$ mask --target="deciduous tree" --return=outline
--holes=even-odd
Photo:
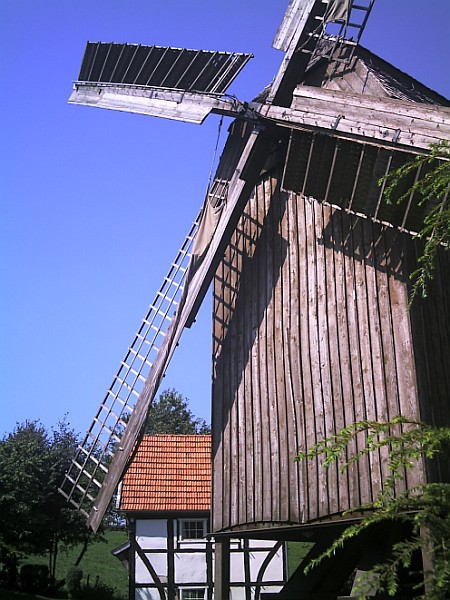
[[[84,541],[87,533],[85,521],[80,514],[70,508],[58,490],[78,442],[77,436],[64,419],[50,432],[38,421],[28,421],[15,427],[13,432],[6,435],[0,440],[0,564],[12,584],[18,560],[21,556],[31,554],[44,555],[48,557],[50,574],[54,578],[59,548],[73,546]]]
[[[166,433],[179,434],[203,434],[210,433],[210,428],[203,419],[195,417],[189,408],[188,404],[189,400],[173,389],[169,389],[162,392],[158,399],[154,401],[149,410],[148,416],[144,433],[153,435]]]

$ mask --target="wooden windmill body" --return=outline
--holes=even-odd
[[[119,82],[108,62],[111,53],[131,53],[130,48],[89,47],[71,102],[200,122],[210,112],[236,116],[199,220],[186,239],[196,238],[189,267],[182,262],[191,251],[186,246],[175,262],[176,311],[163,285],[164,303],[151,305],[168,322],[164,332],[148,315],[114,381],[61,490],[75,506],[86,511],[91,526],[96,529],[138,440],[148,409],[184,327],[190,325],[212,279],[214,296],[212,424],[213,430],[213,534],[224,543],[216,561],[216,598],[227,594],[227,540],[232,536],[316,541],[317,549],[348,523],[344,513],[376,498],[387,475],[385,456],[381,453],[341,474],[337,465],[325,471],[319,464],[294,463],[296,453],[360,419],[387,420],[399,414],[438,425],[449,425],[450,353],[450,264],[448,252],[441,252],[428,300],[418,300],[408,312],[410,277],[422,248],[414,236],[423,221],[423,210],[412,201],[404,206],[386,206],[379,180],[415,154],[427,152],[430,143],[450,138],[450,102],[352,42],[347,34],[327,35],[326,26],[332,22],[348,27],[351,3],[291,0],[274,45],[285,52],[285,59],[272,85],[248,105],[223,98],[224,87],[207,88],[216,70],[213,56],[203,53],[179,55],[174,51],[159,80],[154,74],[171,52],[161,53],[145,84],[141,78],[152,55],[135,49]],[[340,581],[357,564],[361,549],[355,548],[346,566],[323,580],[308,583],[311,593],[338,590]],[[399,484],[398,492],[429,480],[448,480],[450,473],[422,464]],[[227,83],[248,58],[221,57]],[[359,37],[373,2],[367,2],[356,29]],[[199,71],[207,78],[198,90]],[[166,82],[177,71],[176,84]],[[283,597],[291,597],[288,583]]]

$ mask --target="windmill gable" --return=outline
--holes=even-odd
[[[450,106],[450,101],[414,78],[365,48],[359,45],[353,50],[351,59],[346,60],[341,57],[342,50],[336,50],[330,60],[317,60],[309,66],[301,84],[360,94],[401,99],[413,102]]]

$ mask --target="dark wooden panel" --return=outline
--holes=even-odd
[[[449,426],[450,422],[450,252],[443,249],[438,253],[437,267],[434,280],[430,283],[428,297],[424,299],[418,298],[412,305],[411,314],[412,334],[414,342],[414,350],[417,367],[417,374],[421,415],[421,419],[435,426]],[[450,457],[447,456],[428,465],[428,476],[430,480],[442,480],[450,482]],[[417,240],[417,254],[422,253],[422,243]]]
[[[364,460],[342,474],[336,465],[325,471],[317,461],[299,464],[293,461],[299,449],[307,450],[317,441],[360,419],[384,420],[400,414],[416,419],[423,417],[425,405],[440,423],[448,422],[449,360],[449,310],[448,253],[443,254],[433,302],[409,314],[407,307],[410,287],[409,275],[417,260],[416,242],[409,235],[303,196],[279,191],[278,176],[268,175],[257,187],[247,205],[217,275],[214,289],[215,335],[214,358],[215,377],[213,389],[214,487],[213,509],[214,531],[311,522],[336,515],[374,499],[387,477],[385,452]],[[406,480],[409,487],[424,481],[424,469],[420,465]],[[357,450],[365,442],[362,433],[349,450]],[[433,352],[439,352],[439,360],[432,361]]]

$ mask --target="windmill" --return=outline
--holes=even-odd
[[[190,283],[188,307],[177,308],[175,320],[172,314],[180,302],[195,235],[202,215],[195,220],[137,333],[69,471],[61,490],[70,502],[85,513],[92,528],[97,528],[125,466],[170,357],[185,325],[192,324],[196,311],[211,280],[211,264],[218,253],[217,247],[223,248],[226,229],[232,228],[231,218],[236,204],[249,193],[248,185],[238,176],[231,182],[233,172],[241,173],[256,153],[259,130],[255,127],[244,146],[240,164],[227,165],[228,175],[215,178],[205,203],[203,224],[220,215],[226,199],[226,212],[212,244],[207,232],[205,246],[210,257],[194,285]],[[238,116],[247,111],[250,121],[254,113],[236,100],[223,97],[227,87],[252,56],[246,55],[121,44],[87,43],[78,79],[68,103],[121,110],[197,123],[201,123],[210,112]],[[312,19],[314,1],[300,14],[304,22]],[[120,466],[112,463],[114,446],[119,447]],[[96,492],[106,490],[105,501],[100,498],[94,503]],[[193,264],[206,249],[195,250]],[[108,482],[107,473],[115,472],[112,483]],[[294,6],[290,9],[298,17]]]
[[[411,377],[402,379],[399,366],[391,378],[388,359],[399,360],[395,319],[412,346],[423,315],[400,315],[407,303],[404,257],[415,253],[401,235],[412,236],[423,217],[412,199],[406,207],[385,207],[377,180],[414,154],[427,152],[430,143],[450,137],[449,102],[419,85],[412,86],[400,73],[358,46],[374,1],[291,0],[273,44],[286,55],[271,85],[254,102],[241,102],[225,95],[227,87],[252,56],[248,55],[121,44],[89,43],[69,102],[199,123],[210,113],[233,116],[234,122],[202,210],[192,226],[122,362],[61,487],[62,494],[87,517],[89,525],[96,531],[136,446],[150,406],[185,326],[190,327],[213,277],[215,303],[213,421],[214,455],[213,529],[216,536],[242,535],[260,529],[275,536],[279,527],[309,526],[364,501],[374,491],[352,481],[330,483],[315,472],[304,473],[289,460],[302,439],[307,444],[374,410],[389,415],[395,408],[422,417],[417,395],[403,388],[428,387],[426,397],[431,397],[431,375],[426,381],[417,361],[426,354],[417,344],[405,370]],[[434,319],[434,329],[442,331],[440,344],[448,345],[446,321],[443,327]],[[352,361],[352,350],[358,345],[362,357],[368,343],[368,358]],[[386,301],[390,321],[383,322],[380,305]],[[375,313],[367,300],[371,293],[376,295]],[[427,362],[423,370],[438,368],[445,373],[445,364],[432,366]],[[436,421],[447,422],[448,415],[443,408]],[[377,485],[383,478],[382,465],[377,465]],[[296,490],[296,499],[286,497],[287,488]],[[283,318],[291,335],[283,338]],[[346,392],[353,400],[349,406],[342,400]],[[332,360],[333,343],[340,360]],[[345,306],[344,318],[335,307]],[[297,202],[292,213],[288,200]],[[362,273],[355,261],[365,265]]]

